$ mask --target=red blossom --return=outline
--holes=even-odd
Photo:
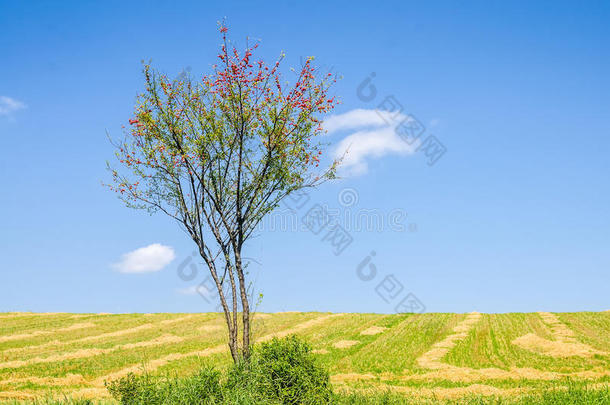
[[[218,56],[221,64],[213,66],[213,74],[203,76],[200,82],[176,82],[146,69],[147,93],[143,94],[142,103],[136,107],[135,118],[129,120],[129,124],[135,126],[129,133],[132,137],[132,144],[120,149],[120,162],[136,171],[145,184],[152,177],[151,173],[169,165],[185,175],[194,176],[207,164],[208,158],[194,147],[206,131],[195,127],[197,115],[218,114],[231,118],[236,110],[236,102],[247,107],[246,120],[243,124],[250,137],[258,137],[260,148],[274,154],[290,172],[289,178],[303,179],[308,168],[319,167],[321,154],[312,138],[323,131],[320,115],[332,110],[338,102],[327,93],[334,82],[329,72],[318,79],[310,58],[299,68],[292,85],[282,77],[279,68],[283,55],[269,67],[261,60],[254,61],[253,51],[258,45],[249,46],[242,52],[230,44],[223,34],[224,43]],[[161,135],[169,130],[181,134],[188,150],[178,150]],[[221,25],[220,32],[224,34],[229,30]],[[122,193],[126,190],[123,185],[117,189]],[[256,165],[245,163],[250,169]],[[316,176],[316,182],[322,177]],[[283,113],[276,117],[278,111]]]

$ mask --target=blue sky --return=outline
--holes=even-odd
[[[305,310],[392,313],[407,294],[415,295],[428,311],[483,312],[607,310],[610,306],[607,292],[610,279],[610,191],[608,187],[610,134],[610,4],[602,2],[357,2],[213,2],[25,2],[0,0],[0,136],[4,147],[0,163],[0,310],[100,312],[209,311],[216,307],[195,292],[206,275],[201,267],[193,280],[183,281],[176,270],[191,255],[193,244],[168,218],[127,209],[100,182],[108,179],[104,163],[114,155],[105,133],[118,134],[130,116],[137,92],[142,89],[141,59],[152,59],[153,65],[172,76],[189,67],[196,75],[210,70],[219,45],[216,21],[226,16],[232,39],[242,44],[247,36],[261,39],[260,55],[270,62],[283,50],[288,55],[284,67],[297,66],[301,57],[315,54],[317,63],[344,76],[334,91],[344,102],[336,109],[335,130],[328,135],[333,152],[350,138],[359,148],[341,180],[310,193],[305,204],[293,214],[284,206],[273,218],[301,218],[317,203],[336,213],[338,224],[350,229],[351,243],[337,256],[322,232],[316,235],[305,229],[274,229],[268,224],[246,248],[256,292],[264,293],[260,311]],[[422,142],[432,134],[447,150],[431,167],[424,153],[411,147],[372,114],[389,95],[403,107],[401,118],[410,113],[426,127]],[[149,246],[155,272],[121,272],[128,253]],[[375,97],[368,102],[357,89],[372,72]],[[363,214],[385,224],[367,232],[355,224]],[[366,282],[356,269],[375,265],[375,277]]]

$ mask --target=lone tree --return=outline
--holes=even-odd
[[[139,95],[134,114],[123,140],[113,142],[121,170],[109,166],[114,181],[110,186],[129,207],[164,213],[177,221],[193,240],[216,285],[228,329],[230,351],[235,362],[248,358],[250,353],[250,306],[242,252],[244,245],[264,216],[272,211],[289,194],[305,187],[312,187],[334,177],[338,161],[333,161],[326,170],[318,169],[323,147],[315,138],[323,132],[320,118],[337,104],[327,93],[337,79],[329,74],[319,77],[309,57],[291,82],[283,82],[279,70],[283,55],[270,67],[261,60],[253,61],[253,53],[258,45],[248,46],[241,52],[226,39],[227,27],[220,25],[223,43],[212,73],[197,81],[188,76],[174,81],[144,64],[145,90]],[[237,334],[240,328],[242,332],[241,342]]]

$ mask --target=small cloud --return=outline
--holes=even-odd
[[[120,262],[113,264],[113,267],[122,273],[143,273],[160,271],[172,261],[175,259],[175,253],[173,248],[156,243],[148,246],[137,249],[122,256]]]
[[[408,117],[402,114],[394,114],[384,111],[374,110],[356,109],[346,113],[332,116],[324,122],[324,128],[330,133],[334,132],[359,130],[348,135],[340,141],[334,151],[334,157],[338,159],[342,158],[340,169],[342,175],[354,176],[365,174],[368,170],[368,159],[379,158],[389,154],[407,155],[414,153],[419,145],[418,141],[407,143],[397,134],[395,129],[398,124]]]
[[[418,145],[415,143],[410,145],[405,142],[397,135],[392,127],[386,127],[377,130],[363,131],[356,132],[344,138],[338,145],[334,152],[335,158],[343,158],[340,168],[345,175],[349,175],[356,176],[368,173],[368,160],[374,158],[380,158],[386,155],[391,154],[406,155],[414,153]]]
[[[26,108],[25,104],[19,101],[9,97],[5,96],[0,96],[0,116],[10,116],[15,112]]]
[[[200,284],[201,285],[196,285],[184,288],[179,289],[175,290],[180,294],[185,295],[194,295],[198,294],[205,295],[209,294],[207,289],[204,285]]]
[[[388,112],[376,110],[356,109],[337,115],[332,115],[323,122],[323,127],[329,134],[339,131],[367,127],[375,127],[388,126],[388,121],[392,122],[391,117]]]
[[[208,301],[213,300],[218,297],[217,291],[214,289],[212,290],[206,287],[205,282],[200,283],[202,284],[190,286],[185,288],[177,289],[176,292],[182,295],[186,295],[190,296],[199,295]]]

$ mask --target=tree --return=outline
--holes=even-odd
[[[230,351],[235,363],[250,356],[250,306],[242,251],[246,242],[264,216],[271,212],[287,195],[305,187],[313,187],[335,176],[338,161],[333,161],[326,170],[318,169],[324,146],[317,138],[323,131],[320,118],[336,105],[336,99],[328,96],[329,89],[337,80],[329,73],[320,78],[312,64],[313,57],[307,59],[291,83],[282,81],[279,68],[283,55],[270,67],[261,60],[253,61],[253,53],[259,44],[248,46],[241,52],[227,40],[227,26],[220,25],[223,43],[212,73],[197,81],[188,76],[173,81],[151,68],[149,64],[144,64],[145,90],[139,95],[134,118],[130,120],[123,140],[114,143],[121,171],[109,166],[113,180],[110,186],[129,207],[164,213],[177,221],[194,242],[216,285],[228,329]],[[241,328],[241,344],[237,333]]]

